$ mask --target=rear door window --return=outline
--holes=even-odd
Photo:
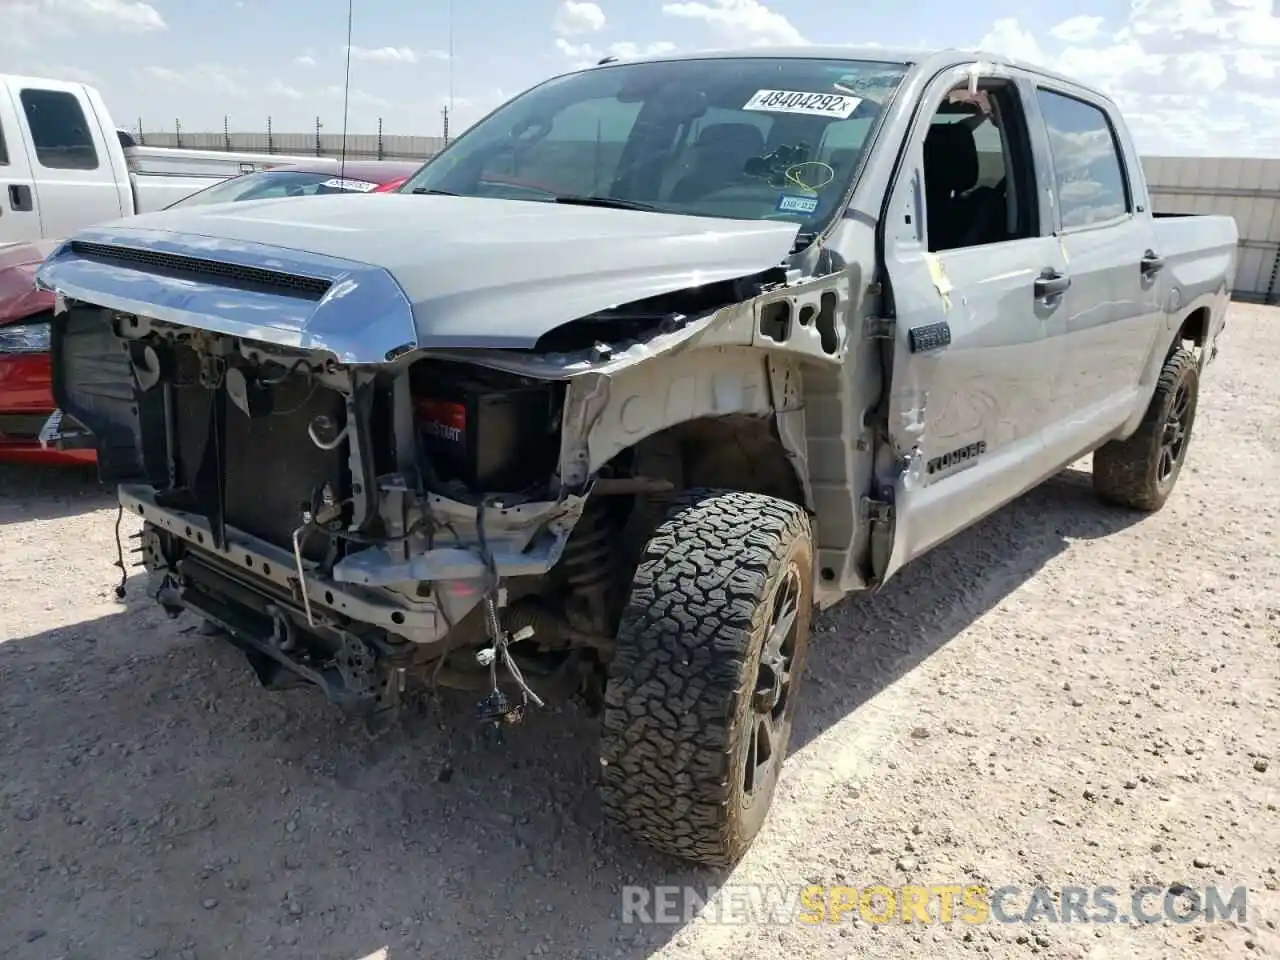
[[[19,96],[31,134],[32,142],[39,164],[48,169],[79,170],[93,170],[98,168],[99,160],[87,120],[76,95],[63,91],[36,89],[23,89]]]
[[[1047,128],[1054,170],[1057,199],[1063,228],[1068,229],[1104,223],[1124,216],[1133,211],[1118,140],[1108,117],[1102,109],[1081,99],[1039,87],[1036,93],[1041,113]]]
[[[5,137],[5,133],[2,122],[0,122],[0,166],[9,166],[9,159]]]

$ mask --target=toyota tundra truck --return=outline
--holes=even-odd
[[[734,863],[761,829],[779,780],[799,699],[813,614],[856,591],[877,591],[911,560],[1091,453],[1096,494],[1119,510],[1158,511],[1172,494],[1189,449],[1202,379],[1224,322],[1235,266],[1236,224],[1224,216],[1154,217],[1138,154],[1113,101],[1082,83],[983,53],[750,48],[604,63],[538,83],[471,127],[391,195],[272,200],[154,213],[79,231],[42,263],[37,279],[59,299],[52,331],[55,399],[96,437],[99,471],[142,525],[139,546],[159,604],[202,617],[242,649],[266,686],[312,684],[340,705],[376,720],[432,686],[476,690],[478,719],[500,733],[553,696],[582,695],[600,711],[600,798],[610,817],[656,848],[695,862]]]

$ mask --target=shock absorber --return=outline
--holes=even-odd
[[[610,541],[613,533],[603,500],[588,500],[583,513],[565,545],[562,561],[569,595],[566,611],[571,624],[581,629],[608,631],[607,594],[613,580],[613,551]]]

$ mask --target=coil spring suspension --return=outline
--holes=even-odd
[[[571,623],[584,615],[587,619],[574,624],[584,629],[608,629],[607,592],[613,581],[613,548],[610,542],[613,534],[602,502],[589,502],[566,544],[562,560],[567,584],[572,600],[567,609]]]

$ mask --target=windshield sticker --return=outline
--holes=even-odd
[[[779,199],[775,209],[780,212],[811,214],[817,210],[819,199],[815,196],[802,196],[783,194]]]
[[[839,77],[833,84],[834,89],[843,92],[856,92],[860,93],[871,90],[891,90],[899,84],[903,76],[902,72],[885,72],[874,74],[846,74]]]
[[[369,182],[358,180],[338,178],[332,178],[321,183],[321,187],[326,188],[360,192],[369,192],[376,188],[376,184]]]
[[[847,119],[863,101],[857,97],[841,94],[778,90],[758,90],[741,109],[766,112],[801,114]]]

